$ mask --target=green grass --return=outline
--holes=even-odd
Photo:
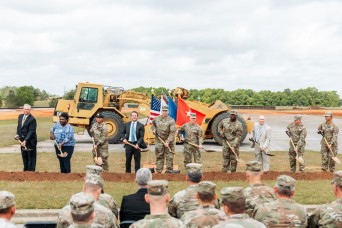
[[[0,120],[0,134],[1,136],[0,147],[4,147],[16,144],[18,144],[18,142],[14,140],[14,136],[16,135],[17,124],[17,120]],[[37,133],[38,141],[43,141],[48,139],[50,130],[53,125],[52,118],[50,117],[38,117],[37,119],[36,117],[37,123]]]
[[[33,105],[35,107],[49,107],[49,101],[44,100],[42,101],[35,101]]]

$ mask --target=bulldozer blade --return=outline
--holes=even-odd
[[[304,161],[303,157],[300,157],[296,156],[296,160],[301,164],[304,165],[305,162]]]
[[[336,157],[332,157],[332,158],[336,163],[341,164],[341,162],[339,158],[335,156]]]

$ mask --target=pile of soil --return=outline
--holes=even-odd
[[[0,171],[0,180],[5,181],[16,181],[20,182],[27,181],[50,181],[54,182],[71,181],[84,181],[85,173],[73,173],[67,174],[48,172],[10,172]],[[329,172],[311,172],[301,173],[279,172],[269,172],[263,176],[263,180],[276,180],[277,176],[282,175],[287,175],[291,176],[297,180],[330,180],[333,178],[333,174]],[[217,181],[242,181],[246,180],[245,173],[234,173],[234,174],[218,172],[204,172],[204,180]],[[117,173],[112,173],[106,172],[102,175],[105,181],[116,182],[134,182],[135,178],[135,174]],[[169,181],[185,181],[185,174],[159,174],[153,173],[153,179],[165,179]]]

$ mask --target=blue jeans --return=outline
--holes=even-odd
[[[74,146],[63,146],[62,149],[62,153],[66,152],[69,154],[65,157],[61,157],[57,155],[60,154],[60,153],[56,145],[55,146],[56,155],[59,161],[60,165],[60,169],[61,173],[70,173],[71,171],[71,160],[74,149]]]

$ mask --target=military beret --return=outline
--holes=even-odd
[[[15,202],[15,197],[11,192],[5,191],[0,191],[0,209],[6,209],[17,204]]]
[[[238,114],[236,110],[231,110],[230,114],[233,115],[237,115]]]
[[[162,106],[162,111],[168,111],[168,106]]]
[[[341,187],[342,187],[342,170],[338,171],[337,170],[334,174],[334,178],[331,182],[333,185],[333,183]]]
[[[258,161],[249,161],[246,165],[246,171],[255,172],[261,172],[262,170],[262,164]]]
[[[187,174],[199,173],[202,174],[202,164],[194,163],[188,163],[186,166],[186,170]]]
[[[325,112],[325,117],[329,117],[330,115],[330,117],[334,115],[333,114],[332,112]]]
[[[86,174],[86,178],[85,183],[90,183],[96,185],[97,185],[103,189],[104,187],[104,181],[102,177],[98,175],[94,174]]]
[[[300,114],[296,114],[294,117],[294,120],[301,120],[302,116]]]
[[[95,165],[87,165],[86,168],[86,173],[88,174],[92,174],[101,175],[103,171],[103,168],[99,166]]]
[[[296,180],[293,178],[289,176],[285,175],[281,175],[277,177],[276,183],[276,187],[290,188],[288,189],[293,190],[295,189],[295,184]]]
[[[196,117],[196,113],[190,113],[190,117],[191,119],[195,119]]]
[[[102,113],[98,113],[94,116],[97,118],[104,118],[104,115]]]
[[[221,196],[222,200],[225,200],[229,202],[234,202],[239,201],[237,200],[244,198],[245,200],[245,196],[243,190],[245,188],[239,187],[226,187],[222,189],[220,193],[221,193]]]
[[[148,194],[150,195],[154,195],[158,196],[165,195],[168,191],[168,181],[164,180],[150,180],[152,181],[148,181],[147,186]]]
[[[198,193],[208,193],[212,195],[214,195],[215,194],[216,184],[210,181],[203,181],[201,182],[200,182],[197,189],[198,189]]]
[[[72,214],[77,215],[84,215],[90,213],[94,211],[94,205],[93,205],[95,200],[94,199],[92,196],[84,194],[85,193],[79,193],[72,196],[69,203],[70,204],[71,212]]]

